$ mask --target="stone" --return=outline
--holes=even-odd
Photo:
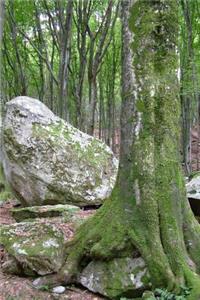
[[[186,182],[187,196],[189,198],[197,199],[200,200],[200,173],[198,173],[193,177],[192,177],[190,181]]]
[[[195,216],[200,216],[200,172],[198,172],[187,182],[186,183],[187,197],[188,197],[190,205]]]
[[[64,293],[66,289],[65,288],[64,286],[56,286],[58,287],[54,287],[52,291],[53,293],[60,294]]]
[[[95,293],[98,293],[106,297],[113,299],[123,297],[137,297],[142,295],[144,291],[151,288],[151,284],[150,279],[144,260],[140,257],[136,258],[117,258],[107,262],[99,261],[92,261],[85,267],[81,273],[78,278],[78,282],[82,284],[86,288]]]
[[[47,222],[43,223],[39,222],[28,222],[16,223],[8,225],[0,225],[0,244],[2,244],[8,254],[8,260],[3,265],[3,270],[8,273],[12,273],[20,275],[44,275],[53,273],[58,271],[64,262],[65,244],[66,243],[63,232],[54,225]]]
[[[34,206],[62,204],[70,204],[81,206],[100,205],[110,194],[113,188],[116,178],[118,165],[118,161],[109,147],[99,140],[80,131],[55,115],[42,103],[39,100],[27,97],[18,97],[6,103],[6,112],[3,129],[3,165],[6,177],[16,195],[24,206]]]
[[[67,204],[65,205],[57,204],[59,205],[34,206],[32,207],[19,208],[11,209],[10,211],[14,219],[18,222],[29,220],[37,218],[43,218],[60,217],[64,217],[65,221],[69,221],[73,219],[77,212],[81,211],[79,207]]]

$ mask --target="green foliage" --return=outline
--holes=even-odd
[[[12,197],[12,193],[10,187],[7,182],[6,180],[3,172],[3,168],[1,164],[0,165],[0,201],[5,201]]]
[[[62,0],[57,2],[52,0],[44,1],[33,0],[31,1],[21,0],[9,1],[5,1],[6,6],[5,15],[2,55],[2,83],[5,102],[16,96],[23,95],[27,95],[41,100],[57,114],[59,110],[59,90],[60,78],[59,76],[61,59],[62,29],[66,15],[66,1]],[[85,1],[73,0],[73,17],[70,50],[70,58],[69,66],[70,74],[68,82],[67,102],[69,118],[70,123],[78,127],[84,131],[87,126],[90,89],[88,78],[91,60],[94,60],[102,38],[103,28],[101,25],[106,13],[108,5],[108,1],[91,0],[91,5]],[[98,114],[101,113],[101,128],[105,128],[111,127],[109,118],[112,116],[119,125],[120,104],[121,100],[120,91],[120,84],[121,70],[120,66],[121,58],[121,22],[117,17],[114,27],[110,26],[108,27],[103,49],[103,56],[99,65],[97,75],[97,96],[98,96],[96,108]],[[118,0],[114,0],[111,18],[111,25],[113,23],[117,9]],[[96,127],[99,125],[98,116],[96,122]],[[111,116],[111,111],[115,111],[115,115]],[[100,92],[100,84],[102,88],[102,92]],[[82,119],[79,121],[80,114]],[[81,94],[79,89],[82,89]],[[83,55],[84,59],[80,57]]]
[[[47,285],[44,285],[40,286],[39,290],[42,291],[49,291],[50,289],[51,288]]]
[[[140,298],[137,299],[154,300],[187,300],[187,298],[190,294],[191,289],[187,287],[182,287],[180,288],[180,292],[179,294],[175,294],[166,290],[167,289],[161,289],[159,288],[155,289],[154,293],[154,297],[153,295],[148,297],[149,296]],[[134,298],[135,299],[131,298],[121,297],[120,300],[137,300]],[[150,294],[152,293],[151,291]]]
[[[155,295],[155,299],[160,300],[186,300],[188,295],[190,294],[191,289],[187,287],[181,287],[180,292],[179,294],[175,294],[171,292],[169,292],[165,289],[156,289],[154,293]],[[150,300],[154,300],[152,299],[147,299]]]

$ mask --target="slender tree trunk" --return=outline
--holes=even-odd
[[[88,134],[92,135],[94,134],[95,124],[95,116],[97,101],[98,94],[97,93],[97,81],[96,76],[97,75],[93,76],[92,80],[91,80],[89,89],[90,89],[89,106],[88,126]]]
[[[112,30],[114,26],[117,17],[118,11],[118,5],[116,9],[115,16],[111,24],[111,20],[113,4],[113,0],[109,0],[107,9],[106,10],[105,15],[102,19],[102,21],[98,29],[97,33],[92,33],[88,25],[88,32],[90,36],[90,48],[89,61],[88,72],[89,94],[89,102],[88,127],[87,132],[92,136],[94,132],[95,122],[95,113],[97,102],[97,75],[99,71],[102,64],[103,57],[105,56],[106,51],[110,44],[112,37]],[[99,33],[101,34],[95,50],[95,42],[97,37]],[[108,33],[111,26],[110,36],[107,42],[105,37],[108,37]]]
[[[35,15],[37,32],[38,44],[38,50],[43,54],[46,50],[47,48],[45,44],[42,31],[40,18],[40,14],[37,7],[37,4],[34,0]],[[40,79],[40,83],[39,98],[42,102],[44,101],[45,93],[45,81],[44,68],[44,64],[43,60],[40,56],[38,57],[39,63]]]
[[[67,101],[68,74],[69,75],[68,69],[69,65],[70,57],[71,35],[72,19],[73,1],[72,0],[68,0],[67,4],[66,13],[67,13],[66,20],[63,31],[62,39],[61,44],[60,67],[59,68],[59,116],[67,120],[69,119],[69,114]]]
[[[88,48],[87,41],[87,29],[91,15],[91,0],[87,1],[78,0],[77,11],[77,15],[76,17],[77,21],[76,25],[77,29],[77,46],[79,54],[79,61],[78,80],[76,88],[76,114],[77,122],[76,122],[79,129],[83,130],[85,122],[84,117],[85,113],[85,109],[83,105],[83,87],[87,64],[87,52]]]
[[[12,36],[13,44],[15,51],[17,67],[17,74],[19,77],[20,83],[19,81],[19,86],[20,88],[18,92],[21,95],[27,95],[27,85],[26,78],[23,65],[20,54],[17,42],[17,29],[15,25],[15,22],[13,22],[14,14],[14,9],[13,2],[11,1],[9,1],[10,13],[10,20],[11,32]]]
[[[185,22],[186,40],[187,53],[185,65],[181,66],[183,67],[182,74],[181,78],[184,84],[186,81],[190,82],[191,88],[187,95],[184,95],[184,91],[183,89],[182,102],[182,128],[183,132],[182,134],[183,156],[183,160],[186,172],[190,174],[192,170],[192,161],[191,153],[192,149],[191,140],[191,130],[195,120],[197,124],[197,130],[199,136],[199,106],[198,87],[197,72],[195,64],[195,59],[193,47],[193,42],[194,38],[192,24],[192,15],[190,7],[190,1],[186,0],[181,0],[181,3]],[[196,166],[199,170],[198,152],[199,144],[199,139],[198,137],[196,146],[197,148],[197,158],[196,156],[197,161]]]
[[[0,0],[0,160],[1,158],[2,137],[2,128],[3,108],[3,94],[2,77],[2,43],[3,37],[2,39],[3,33],[3,28],[4,10],[4,5],[5,5],[3,0]]]

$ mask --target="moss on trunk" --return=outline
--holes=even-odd
[[[150,274],[153,287],[162,287],[177,291],[181,285],[191,286],[192,291],[188,299],[195,300],[200,299],[200,278],[198,274],[200,267],[199,251],[200,247],[200,228],[191,211],[187,202],[183,176],[181,168],[179,153],[180,102],[179,97],[179,87],[177,78],[178,62],[177,51],[178,29],[178,0],[169,1],[161,0],[154,1],[144,0],[135,1],[131,7],[131,1],[122,1],[125,26],[127,8],[130,7],[129,28],[124,28],[123,37],[130,44],[124,43],[124,59],[128,60],[124,69],[129,81],[123,83],[122,132],[120,165],[117,183],[111,196],[92,218],[81,227],[68,249],[68,257],[57,279],[67,282],[74,280],[77,274],[83,266],[93,259],[106,261],[116,257],[129,256],[136,249],[145,260]],[[130,71],[130,59],[135,68]]]

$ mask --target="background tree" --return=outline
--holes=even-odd
[[[63,0],[59,1],[35,0],[30,1],[22,0],[11,1],[6,0],[6,18],[3,42],[3,64],[4,90],[5,94],[4,102],[18,95],[27,95],[38,98],[46,104],[57,114],[79,128],[92,134],[99,135],[99,122],[101,122],[101,132],[109,130],[109,134],[100,134],[101,138],[109,144],[111,139],[115,143],[114,135],[115,135],[114,123],[119,127],[120,96],[120,89],[113,83],[110,100],[105,92],[101,104],[105,103],[104,117],[100,116],[100,96],[100,84],[102,89],[108,92],[108,85],[106,80],[102,80],[99,85],[99,78],[104,78],[104,74],[115,77],[114,81],[119,83],[120,77],[120,70],[117,66],[120,62],[120,21],[118,17],[118,1],[78,0],[69,1]],[[115,99],[115,109],[111,102],[111,98]],[[112,116],[116,119],[113,123]],[[103,117],[106,122],[102,123]]]
[[[2,51],[1,53],[2,45],[3,26],[4,24],[4,12],[5,4],[3,0],[1,0],[0,3],[0,200],[5,200],[10,198],[11,196],[11,192],[9,187],[5,179],[5,178],[2,165],[2,134],[1,136],[3,121],[3,97],[2,78],[2,71],[1,73],[2,67]]]
[[[2,45],[2,41],[3,29],[4,11],[4,1],[0,1],[0,139],[1,139],[1,133],[2,123],[3,105],[3,96],[2,79],[2,71],[1,73],[2,67],[2,51],[1,53]],[[0,141],[0,154],[1,152],[1,147],[2,143],[1,140]]]
[[[112,147],[114,151],[118,151],[119,120],[121,103],[120,90],[120,71],[121,57],[120,53],[121,41],[121,24],[118,12],[118,0],[108,1],[90,0],[86,1],[80,0],[67,1],[39,0],[28,1],[24,0],[6,1],[6,18],[3,39],[2,75],[3,79],[4,102],[18,95],[23,94],[38,98],[46,104],[57,114],[66,119],[75,126],[100,138]],[[179,14],[181,34],[179,39],[181,92],[182,129],[181,149],[184,168],[187,174],[199,168],[200,141],[199,114],[200,47],[199,38],[199,4],[197,0],[181,0]]]
[[[190,1],[186,0],[180,0],[182,13],[181,24],[180,55],[181,95],[182,119],[182,143],[183,163],[187,174],[190,174],[192,170],[199,169],[199,138],[200,134],[199,127],[199,92],[200,88],[199,85],[199,45],[199,27],[198,23],[199,17],[199,3],[195,0]],[[194,140],[194,135],[196,135]]]

